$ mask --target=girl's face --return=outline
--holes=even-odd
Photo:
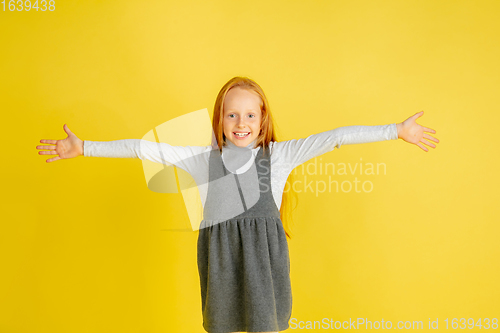
[[[262,115],[260,104],[261,104],[260,96],[249,90],[236,87],[228,91],[224,100],[223,125],[224,134],[227,140],[240,147],[246,147],[258,137],[260,130]]]

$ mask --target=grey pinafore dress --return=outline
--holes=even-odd
[[[242,174],[233,174],[224,166],[219,149],[215,149],[210,152],[209,163],[209,181],[203,219],[200,225],[197,247],[197,258],[201,289],[203,327],[209,333],[282,331],[289,327],[288,322],[291,316],[292,301],[288,244],[280,216],[271,191],[271,174],[269,148],[264,152],[261,146],[251,168]],[[236,215],[235,211],[242,212]]]

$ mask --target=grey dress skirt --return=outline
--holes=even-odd
[[[237,332],[257,332],[280,331],[287,329],[292,307],[289,250],[279,211],[271,191],[271,174],[269,148],[264,152],[261,146],[251,168],[242,174],[233,174],[225,167],[219,149],[211,150],[209,160],[209,181],[203,219],[200,225],[197,247],[197,259],[201,288],[203,326],[207,332],[214,333]]]

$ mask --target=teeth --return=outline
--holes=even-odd
[[[236,133],[234,134],[240,137],[243,137],[249,134],[249,132],[245,133]]]

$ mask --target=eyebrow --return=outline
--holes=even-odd
[[[249,109],[247,110],[246,111],[246,112],[250,111],[255,112],[258,110],[256,109]],[[238,110],[230,109],[225,111],[226,112],[233,112]],[[243,112],[245,112],[244,110]]]

